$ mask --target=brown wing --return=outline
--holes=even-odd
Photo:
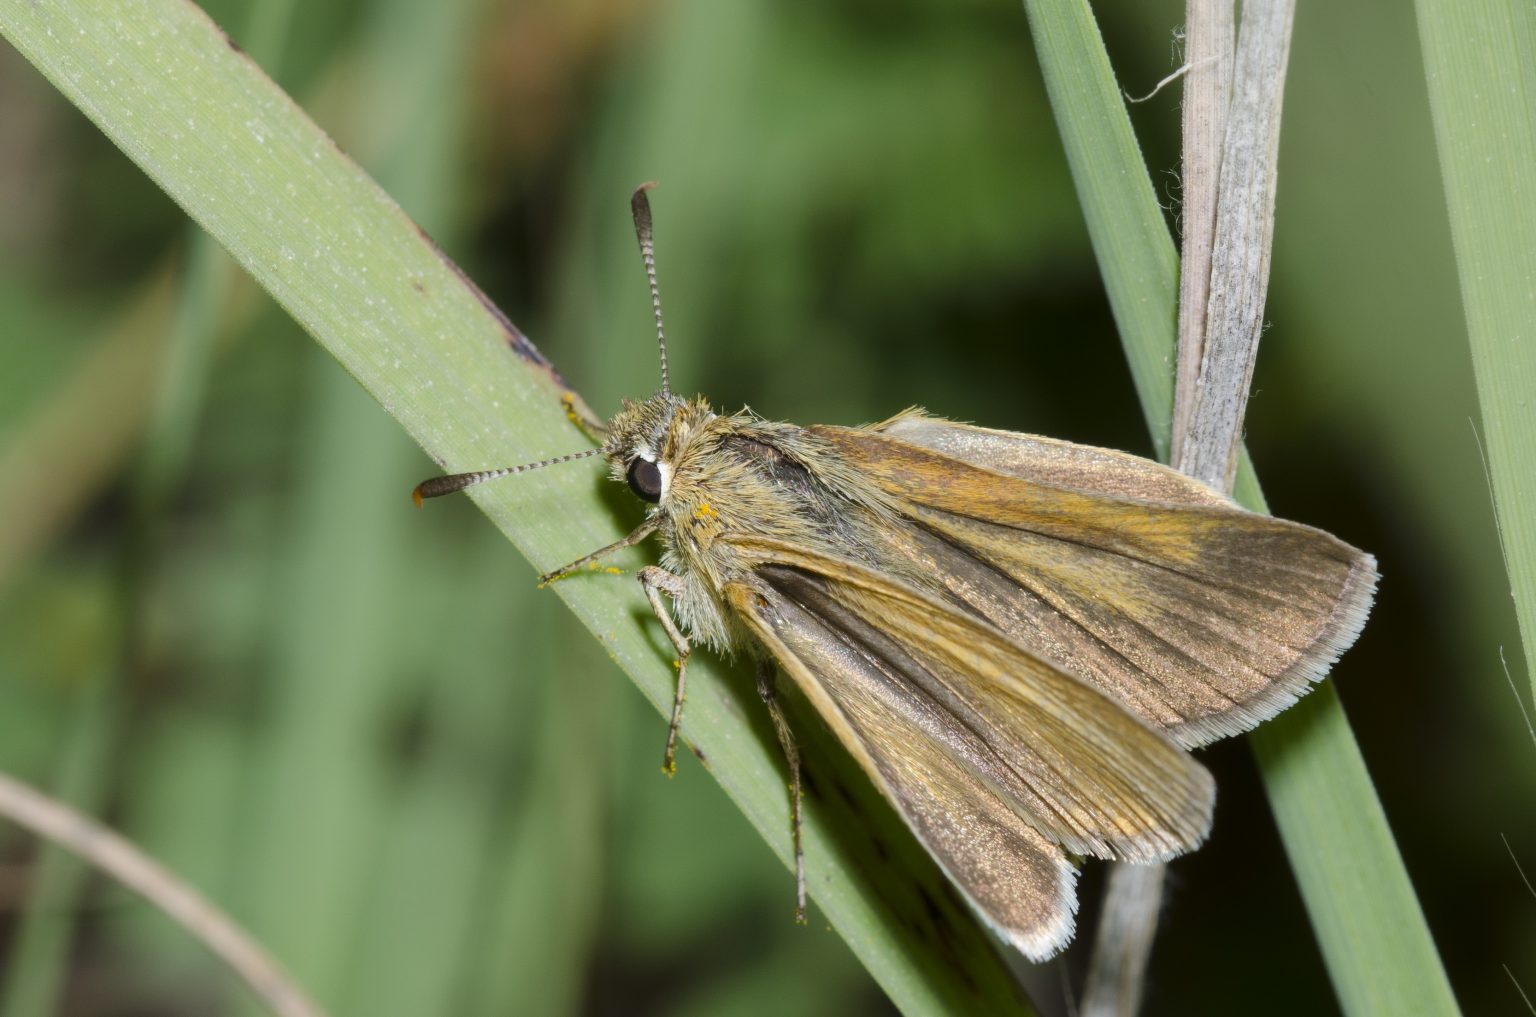
[[[1376,577],[1374,559],[1320,530],[1244,511],[1219,494],[1160,465],[1133,456],[907,414],[872,429],[812,428],[893,499],[898,510],[919,525],[892,531],[890,550],[913,558],[957,599],[1022,645],[1105,691],[1188,748],[1249,729],[1302,695],[1355,639],[1368,613]]]
[[[848,734],[876,727],[889,739],[889,750],[901,755],[922,741],[924,752],[956,761],[975,784],[1049,839],[1076,853],[1127,860],[1165,859],[1197,846],[1208,832],[1215,788],[1205,768],[1115,701],[1018,646],[987,624],[861,566],[783,542],[743,536],[730,541],[753,570],[763,614],[782,643],[791,606],[832,638],[808,668],[815,685],[805,690],[838,730],[876,779],[892,779],[888,772],[872,765],[871,739]],[[879,671],[882,697],[853,686],[870,671]]]
[[[921,734],[923,723],[936,720],[933,706],[909,695],[902,679],[871,658],[850,648],[837,627],[774,591],[758,592],[736,583],[725,590],[737,614],[808,697],[932,855],[992,927],[1031,959],[1044,960],[1071,941],[1076,904],[1075,871],[1059,847],[1039,833],[933,740]]]

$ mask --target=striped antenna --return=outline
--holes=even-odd
[[[458,492],[487,481],[590,457],[602,453],[603,447],[587,450],[516,467],[471,472],[435,477],[421,483],[412,492],[412,500],[419,507],[425,499],[439,497]]]
[[[642,184],[634,191],[631,202],[633,219],[648,279],[655,319],[659,348],[663,395],[670,396],[670,390],[665,339],[654,252],[654,244],[651,212],[646,192],[657,184],[653,181]]]

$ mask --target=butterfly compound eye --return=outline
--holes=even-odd
[[[636,496],[649,503],[658,503],[662,494],[662,477],[657,464],[643,458],[636,458],[629,463],[626,475],[628,485]]]

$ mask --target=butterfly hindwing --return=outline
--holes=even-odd
[[[791,602],[734,584],[725,594],[747,626],[807,696],[938,863],[998,933],[1035,961],[1047,959],[1071,939],[1076,906],[1075,869],[1058,847],[1029,824],[933,741],[917,735],[911,711],[923,709],[872,662],[848,653],[832,627]]]
[[[1208,830],[1214,794],[1210,774],[1172,742],[1109,697],[1022,648],[987,623],[945,607],[921,591],[851,562],[777,540],[744,537],[734,542],[744,556],[762,562],[752,572],[760,595],[779,609],[788,604],[817,621],[823,634],[836,641],[817,656],[821,662],[879,676],[889,693],[885,711],[901,719],[896,745],[922,742],[959,763],[975,780],[1041,833],[1074,853],[1141,862],[1170,857],[1197,846]],[[827,715],[853,690],[852,678],[816,673],[821,685],[836,684],[817,705]]]

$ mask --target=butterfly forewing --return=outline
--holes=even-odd
[[[1354,639],[1368,609],[1376,576],[1371,557],[1314,528],[1243,511],[1214,492],[1153,463],[1125,455],[909,416],[882,425],[901,435],[901,441],[869,429],[812,428],[890,495],[913,526],[888,533],[894,551],[912,556],[959,601],[1019,642],[1117,699],[1187,747],[1246,730],[1294,701]],[[1132,497],[1138,488],[1161,500]],[[908,443],[918,437],[933,449]]]

